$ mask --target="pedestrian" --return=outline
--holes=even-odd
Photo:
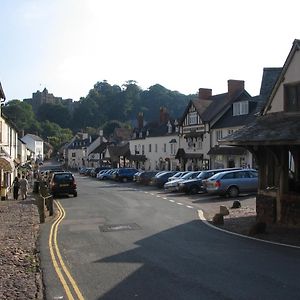
[[[19,191],[20,185],[19,178],[16,176],[13,182],[13,196],[14,200],[18,200]]]
[[[27,198],[28,186],[28,182],[26,178],[25,179],[25,175],[22,175],[22,178],[19,183],[20,183],[21,196],[22,200],[25,200]]]

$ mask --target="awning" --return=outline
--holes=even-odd
[[[131,155],[127,158],[131,161],[138,161],[145,162],[147,159],[145,155]]]
[[[14,169],[14,163],[11,158],[5,156],[1,156],[0,159],[0,169],[1,169],[5,172],[12,172]]]
[[[215,146],[209,150],[208,155],[244,155],[246,154],[246,150],[244,148],[240,147],[223,147]]]
[[[199,153],[186,153],[184,149],[183,148],[179,148],[175,157],[177,159],[181,159],[179,158],[186,159],[198,159],[202,160],[203,158],[203,154]]]

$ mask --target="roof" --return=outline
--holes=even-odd
[[[235,132],[229,136],[219,141],[220,144],[235,145],[270,145],[295,144],[300,145],[300,112],[295,113],[277,112],[276,113],[272,113],[262,116],[257,117],[257,119],[248,125]]]
[[[203,159],[203,154],[199,153],[186,153],[184,149],[183,148],[179,148],[176,154],[175,158],[178,159],[182,158],[185,159]]]
[[[78,138],[73,141],[73,142],[69,144],[67,148],[70,149],[81,149],[82,147],[86,147],[90,145],[91,144],[91,140],[88,138],[84,139],[80,139]]]
[[[23,137],[29,137],[34,140],[37,141],[42,141],[44,140],[40,137],[36,135],[32,134],[27,134]]]
[[[2,86],[0,81],[0,99],[4,99],[5,100],[6,99]]]
[[[275,84],[274,88],[273,88],[267,103],[265,105],[263,113],[265,114],[268,110],[269,109],[273,99],[276,94],[278,89],[280,85],[284,79],[285,74],[291,63],[294,55],[296,51],[298,51],[300,48],[300,40],[295,39],[294,41],[291,49],[284,64],[280,73]]]
[[[255,120],[257,114],[261,111],[267,100],[271,92],[282,69],[283,68],[264,68],[263,73],[260,91],[260,96],[251,97],[246,94],[242,94],[233,101],[235,102],[239,101],[248,100],[249,102],[249,113],[246,115],[233,116],[232,109],[232,103],[229,104],[225,113],[212,127],[213,129],[219,128],[234,127],[239,126],[243,126],[248,124]]]
[[[102,143],[91,152],[88,154],[92,154],[101,153],[107,148],[107,146],[111,144],[112,143],[106,142],[104,142]]]
[[[123,145],[119,145],[109,146],[107,147],[111,160],[118,160],[120,156],[130,157],[131,153],[130,155],[129,143],[127,143]]]
[[[168,122],[161,123],[157,121],[150,122],[148,123],[140,130],[136,128],[134,131],[136,134],[136,138],[134,139],[139,139],[139,133],[142,132],[142,138],[149,137],[169,136],[179,135],[175,131],[175,126],[174,124],[175,120],[171,120],[166,121]],[[168,125],[167,125],[169,121],[171,121],[170,122],[172,126],[172,131],[170,134],[168,131]]]
[[[231,104],[228,106],[226,111],[222,117],[212,126],[212,129],[222,128],[226,128],[239,126],[243,126],[254,120],[256,116],[254,115],[260,110],[261,106],[259,105],[260,99],[259,95],[258,96],[247,99],[243,99],[249,101],[249,110],[248,114],[242,115],[233,116],[233,105]],[[241,99],[239,98],[239,100],[243,100]]]

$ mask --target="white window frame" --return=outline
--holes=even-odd
[[[233,116],[245,115],[249,113],[249,101],[239,101],[241,102],[237,102],[233,103]]]
[[[217,142],[223,138],[223,135],[222,130],[216,130],[216,142]]]

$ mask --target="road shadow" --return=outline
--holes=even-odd
[[[137,241],[131,249],[108,257],[103,256],[92,262],[96,264],[102,264],[101,269],[109,269],[109,279],[118,282],[97,299],[101,300],[154,299],[170,299],[174,300],[193,299],[246,299],[245,295],[251,295],[251,299],[270,299],[272,294],[281,299],[285,299],[287,291],[296,297],[300,297],[300,292],[297,285],[290,283],[288,279],[283,282],[288,285],[284,289],[275,282],[268,282],[268,288],[266,288],[266,281],[261,278],[270,278],[280,270],[280,278],[292,278],[298,274],[297,268],[291,269],[290,266],[294,264],[293,259],[284,252],[275,252],[274,256],[270,257],[270,247],[248,239],[242,239],[208,227],[199,220],[195,220],[157,233]],[[101,232],[103,239],[107,239],[106,235],[115,234],[111,232]],[[262,262],[269,267],[261,269]],[[236,286],[244,288],[232,288],[232,283]],[[251,279],[251,284],[246,284],[249,280],[249,275]],[[122,236],[129,233],[122,231]],[[119,272],[123,266],[123,272]]]

